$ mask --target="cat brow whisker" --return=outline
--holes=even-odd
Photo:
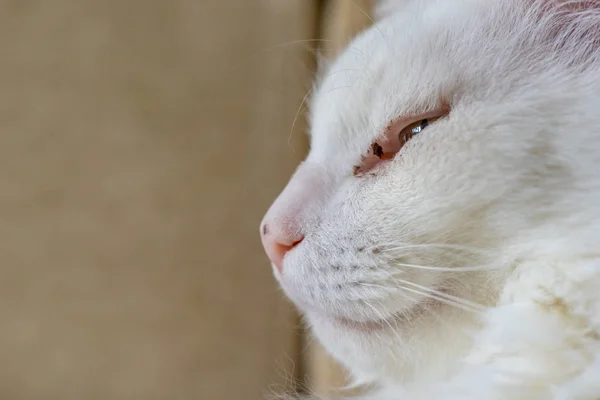
[[[394,53],[385,36],[379,27],[376,21],[361,7],[355,2],[357,1],[352,0],[353,3],[356,8],[369,20],[373,27],[373,28],[377,30],[381,37],[381,38],[386,46],[392,55]]]
[[[295,155],[295,150],[292,145],[291,142],[296,124],[300,117],[308,107],[304,105],[307,104],[308,99],[314,91],[315,87],[310,88],[303,97],[297,110],[294,117],[289,133],[288,140],[288,144],[292,150]],[[338,73],[345,72],[362,72],[357,69],[341,69],[337,70],[331,72],[324,77],[325,78],[332,76]]]
[[[293,135],[294,129],[297,122],[297,121],[306,108],[307,107],[303,107],[307,99],[312,93],[314,90],[314,88],[310,88],[307,92],[303,97],[301,102],[298,108],[292,123],[289,134],[288,140],[288,144],[292,150],[292,151],[295,155],[295,150],[292,145],[291,142]]]

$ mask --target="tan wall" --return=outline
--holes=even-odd
[[[314,35],[315,1],[307,0],[5,0],[0,6],[0,323],[0,398],[9,400],[42,399],[203,399],[258,400],[271,383],[283,383],[298,352],[298,320],[277,289],[259,244],[258,225],[263,213],[306,150],[300,122],[288,146],[289,130],[306,88],[311,63],[306,45],[289,45],[266,51],[262,49]]]

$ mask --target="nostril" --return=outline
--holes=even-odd
[[[303,237],[289,245],[277,242],[276,241],[276,246],[277,246],[282,255],[282,257],[297,246],[298,245],[304,240],[304,237]]]
[[[271,249],[267,249],[267,253],[269,257],[280,273],[284,272],[283,271],[283,260],[286,254],[293,249],[304,240],[303,236],[301,239],[296,241],[291,245],[286,245],[275,241],[271,246]]]
[[[288,251],[294,248],[301,243],[304,239],[304,237],[301,238],[295,242],[290,246],[289,245],[289,249]]]
[[[273,247],[275,247],[276,251],[277,252],[279,257],[276,258],[282,259],[287,253],[293,249],[303,241],[304,237],[300,238],[302,239],[296,241],[290,245],[284,244],[276,241],[273,243]]]
[[[274,245],[275,248],[277,253],[278,253],[279,259],[283,259],[283,258],[289,251],[293,249],[294,246],[290,246],[275,242]]]
[[[287,253],[298,245],[304,240],[304,236],[294,238],[287,236],[289,237],[273,234],[277,232],[271,232],[267,224],[261,225],[262,241],[266,252],[269,258],[281,274],[283,267],[283,259]]]

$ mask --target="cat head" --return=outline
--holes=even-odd
[[[470,343],[465,328],[476,326],[479,308],[495,304],[507,273],[524,258],[554,256],[561,243],[558,228],[590,217],[574,210],[593,206],[582,187],[589,187],[597,159],[589,145],[598,144],[599,117],[597,111],[600,8],[592,2],[505,0],[447,0],[425,4],[411,3],[358,36],[317,81],[311,107],[311,150],[261,223],[261,236],[283,290],[306,315],[317,336],[336,357],[364,379],[411,374],[434,357],[440,369]]]

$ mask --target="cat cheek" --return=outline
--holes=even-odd
[[[380,156],[370,155],[364,158],[360,166],[355,166],[354,171],[354,176],[359,177],[363,176],[372,175],[381,167],[390,162],[396,155],[392,153],[382,153]]]

